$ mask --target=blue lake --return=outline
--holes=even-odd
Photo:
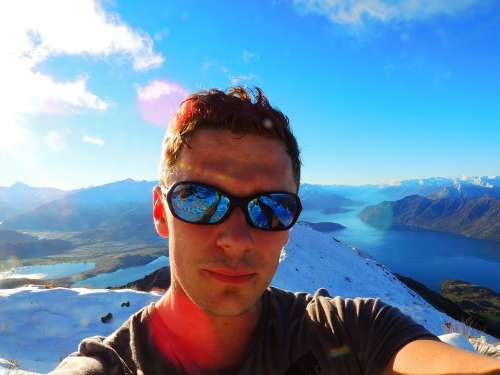
[[[44,279],[55,279],[69,276],[76,273],[87,271],[94,268],[95,264],[91,262],[86,262],[84,263],[62,263],[47,265],[38,265],[17,267],[5,272],[0,272],[0,278],[21,278]]]
[[[342,230],[331,232],[333,236],[347,245],[354,246],[381,262],[394,272],[410,277],[422,283],[436,291],[440,291],[440,284],[447,279],[457,279],[487,287],[500,293],[500,243],[491,241],[476,240],[457,235],[428,231],[408,231],[380,230],[363,223],[357,216],[362,208],[339,214],[324,214],[317,210],[304,210],[299,219],[312,222],[325,221],[335,222],[348,227]]]
[[[169,265],[169,258],[165,256],[162,256],[145,265],[131,267],[123,269],[119,269],[110,273],[104,273],[72,284],[72,287],[80,287],[101,288],[122,286],[130,282],[138,280],[160,268]]]

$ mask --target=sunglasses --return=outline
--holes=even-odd
[[[241,207],[248,223],[251,227],[267,231],[280,231],[289,229],[294,225],[302,209],[299,197],[295,194],[287,192],[277,191],[261,193],[246,197],[235,197],[213,186],[197,182],[182,181],[176,183],[166,192],[163,186],[160,186],[173,216],[185,222],[204,225],[213,225],[221,223],[228,218],[234,207]]]

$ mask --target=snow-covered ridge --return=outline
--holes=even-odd
[[[157,294],[124,290],[86,289],[82,288],[70,289],[61,288],[47,289],[33,286],[13,289],[0,290],[0,359],[17,362],[21,369],[45,373],[53,369],[62,358],[77,349],[79,341],[83,338],[95,335],[108,335],[113,331],[135,311],[161,297]],[[445,323],[479,336],[485,334],[467,327],[435,309],[398,280],[383,266],[372,259],[363,257],[358,251],[335,241],[331,236],[316,231],[306,225],[298,224],[291,231],[290,240],[284,251],[277,273],[272,281],[273,285],[287,290],[313,292],[320,288],[327,288],[332,296],[357,297],[379,297],[385,302],[395,306],[437,335],[446,334]],[[113,317],[109,323],[101,323],[101,317],[111,312]],[[122,303],[129,301],[131,305],[122,307]],[[0,375],[2,365],[0,360]]]
[[[463,329],[479,336],[485,334],[468,327],[434,308],[415,292],[402,283],[386,268],[375,260],[365,256],[356,249],[338,242],[328,235],[316,231],[305,225],[298,224],[291,232],[291,239],[285,249],[285,255],[272,282],[275,286],[290,290],[313,292],[320,288],[326,288],[332,296],[355,297],[370,297],[379,298],[386,303],[396,307],[435,334],[439,335],[446,333],[445,322],[459,329]]]

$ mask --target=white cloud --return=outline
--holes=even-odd
[[[46,135],[45,140],[46,144],[54,151],[56,152],[60,152],[64,150],[65,146],[65,141],[64,136],[59,132],[55,131],[51,131]]]
[[[2,3],[2,31],[8,31],[10,43],[6,44],[12,49],[24,53],[28,57],[34,60],[42,60],[49,55],[58,55],[62,54],[75,55],[87,54],[106,57],[115,54],[126,54],[132,58],[134,67],[141,69],[158,66],[163,62],[163,57],[152,50],[153,43],[151,38],[143,32],[132,29],[120,20],[116,14],[105,13],[98,1],[90,0],[80,0],[76,1],[56,0],[39,1],[35,0],[17,0],[16,2]]]
[[[163,61],[163,57],[153,52],[153,43],[150,37],[143,33],[131,29],[115,15],[106,14],[100,7],[99,3],[91,1],[73,1],[55,0],[43,2],[42,1],[20,1],[0,4],[0,32],[2,67],[0,74],[3,83],[1,89],[10,103],[10,108],[17,112],[32,112],[62,110],[70,108],[87,108],[101,110],[108,108],[106,102],[89,91],[86,84],[87,78],[79,77],[69,82],[57,82],[49,76],[36,71],[36,66],[51,56],[66,55],[92,55],[106,57],[113,55],[127,55],[132,58],[134,68],[139,70],[159,66]]]
[[[336,23],[356,26],[362,24],[365,20],[370,19],[383,22],[392,21],[408,21],[416,19],[424,19],[439,15],[452,15],[463,11],[482,2],[479,0],[293,0],[294,4],[299,10],[323,15],[327,17],[332,21]]]
[[[169,36],[170,32],[170,31],[168,28],[164,27],[159,31],[154,34],[154,40],[159,42],[160,41]]]
[[[102,8],[99,1],[83,0],[68,1],[64,0],[18,0],[9,2],[0,2],[0,95],[2,103],[0,118],[9,117],[14,121],[0,123],[0,133],[18,133],[20,128],[14,117],[23,113],[58,112],[77,111],[83,108],[102,111],[108,109],[108,103],[90,90],[87,84],[88,77],[80,76],[64,81],[58,81],[50,75],[39,71],[40,64],[48,59],[62,55],[108,57],[115,56],[129,58],[135,70],[143,70],[157,67],[163,63],[163,57],[154,51],[152,39],[142,31],[134,30],[122,21],[117,15],[105,12]]]
[[[202,65],[202,71],[206,71],[212,69],[218,70],[219,71],[225,74],[230,74],[230,71],[228,67],[224,65],[218,63],[209,59],[205,59]]]
[[[260,82],[263,80],[257,75],[252,73],[244,74],[235,74],[226,66],[209,59],[205,59],[201,67],[202,71],[214,70],[219,72],[226,76],[229,81],[231,85],[237,85],[242,84],[249,81],[255,81]]]
[[[231,76],[230,79],[231,85],[239,85],[244,83],[247,82],[255,80],[257,81],[261,81],[259,77],[260,76],[258,76],[254,74],[247,74],[245,75],[239,75]]]
[[[99,146],[103,146],[105,142],[101,139],[94,137],[86,136],[86,135],[82,137],[82,139],[84,142],[93,144]]]
[[[259,58],[260,56],[259,54],[245,50],[243,50],[241,56],[242,60],[247,63],[251,61]]]

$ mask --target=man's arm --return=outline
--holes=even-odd
[[[382,375],[398,375],[407,374],[415,375],[419,374],[459,375],[473,374],[496,375],[500,375],[500,360],[495,359],[465,351],[444,343],[432,340],[418,339],[407,344],[395,354],[384,371]]]

